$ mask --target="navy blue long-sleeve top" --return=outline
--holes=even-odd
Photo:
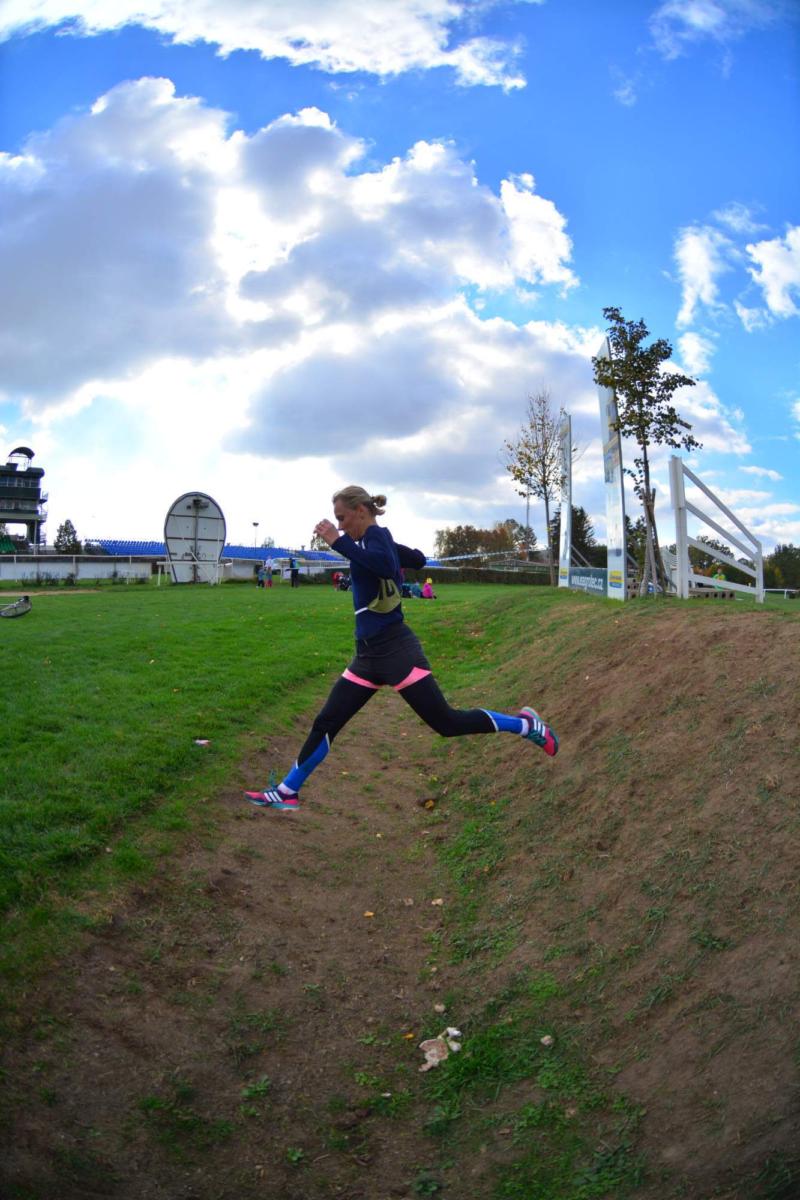
[[[357,638],[370,638],[404,619],[400,603],[389,612],[373,612],[368,607],[380,594],[381,580],[391,580],[400,592],[402,585],[401,567],[421,569],[427,561],[423,552],[395,543],[388,529],[370,524],[360,540],[356,541],[344,533],[332,544],[332,548],[350,560],[353,599],[356,618],[355,634]]]

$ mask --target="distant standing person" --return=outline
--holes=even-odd
[[[291,586],[294,588],[299,586],[299,571],[296,558],[294,555],[290,555],[289,560],[289,566]]]
[[[265,586],[268,588],[272,588],[273,584],[273,573],[274,565],[272,557],[269,557],[265,560],[263,570],[264,568]]]
[[[439,689],[419,640],[404,621],[401,604],[401,566],[422,569],[426,558],[420,551],[395,543],[389,530],[377,525],[376,517],[383,514],[386,497],[368,494],[362,487],[348,486],[333,496],[334,515],[339,529],[325,518],[316,525],[315,532],[350,562],[355,615],[356,652],[317,716],[293,767],[277,787],[244,793],[257,806],[282,810],[297,810],[299,790],[316,767],[324,760],[336,735],[382,686],[391,686],[434,731],[445,737],[498,732],[511,732],[535,743],[553,757],[560,747],[556,734],[531,707],[523,707],[516,716],[485,709],[453,710]]]

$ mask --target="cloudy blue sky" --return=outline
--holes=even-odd
[[[800,71],[798,7],[788,0],[369,0],[0,0],[0,453],[28,443],[46,472],[50,536],[68,516],[83,537],[160,537],[168,504],[186,490],[208,491],[222,505],[233,542],[271,535],[281,544],[306,545],[336,486],[355,481],[390,495],[386,522],[402,540],[432,549],[434,530],[457,523],[487,524],[525,511],[499,461],[501,444],[520,430],[528,395],[544,386],[570,414],[582,453],[575,469],[575,496],[605,533],[598,409],[590,362],[603,334],[602,307],[614,305],[673,343],[675,363],[699,381],[677,401],[704,448],[687,461],[766,543],[800,540]],[[671,539],[666,455],[658,455],[655,474],[663,532]],[[543,515],[534,503],[531,521],[542,539]]]

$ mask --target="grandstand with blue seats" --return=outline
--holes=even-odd
[[[288,558],[292,555],[307,562],[313,561],[337,563],[341,562],[341,556],[331,551],[300,550],[278,547],[254,547],[238,545],[224,545],[222,553],[223,558],[262,560],[270,556],[273,560]],[[162,558],[166,558],[166,547],[163,541],[144,541],[117,539],[98,539],[96,543],[106,553],[112,556]]]

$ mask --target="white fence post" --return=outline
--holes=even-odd
[[[678,592],[682,598],[689,598],[691,583],[708,586],[706,577],[693,573],[689,559],[689,547],[693,546],[722,563],[753,577],[754,585],[726,582],[727,589],[753,595],[757,603],[764,603],[763,570],[763,551],[761,543],[716,495],[676,456],[670,456],[670,477],[672,500],[675,513]],[[692,514],[753,560],[753,569],[687,534],[687,513]],[[685,498],[685,480],[686,476],[743,535],[747,543],[724,528],[706,512]]]
[[[673,454],[670,459],[670,483],[672,504],[675,514],[677,570],[676,588],[679,598],[688,599],[689,593],[688,564],[687,519],[682,460]]]

